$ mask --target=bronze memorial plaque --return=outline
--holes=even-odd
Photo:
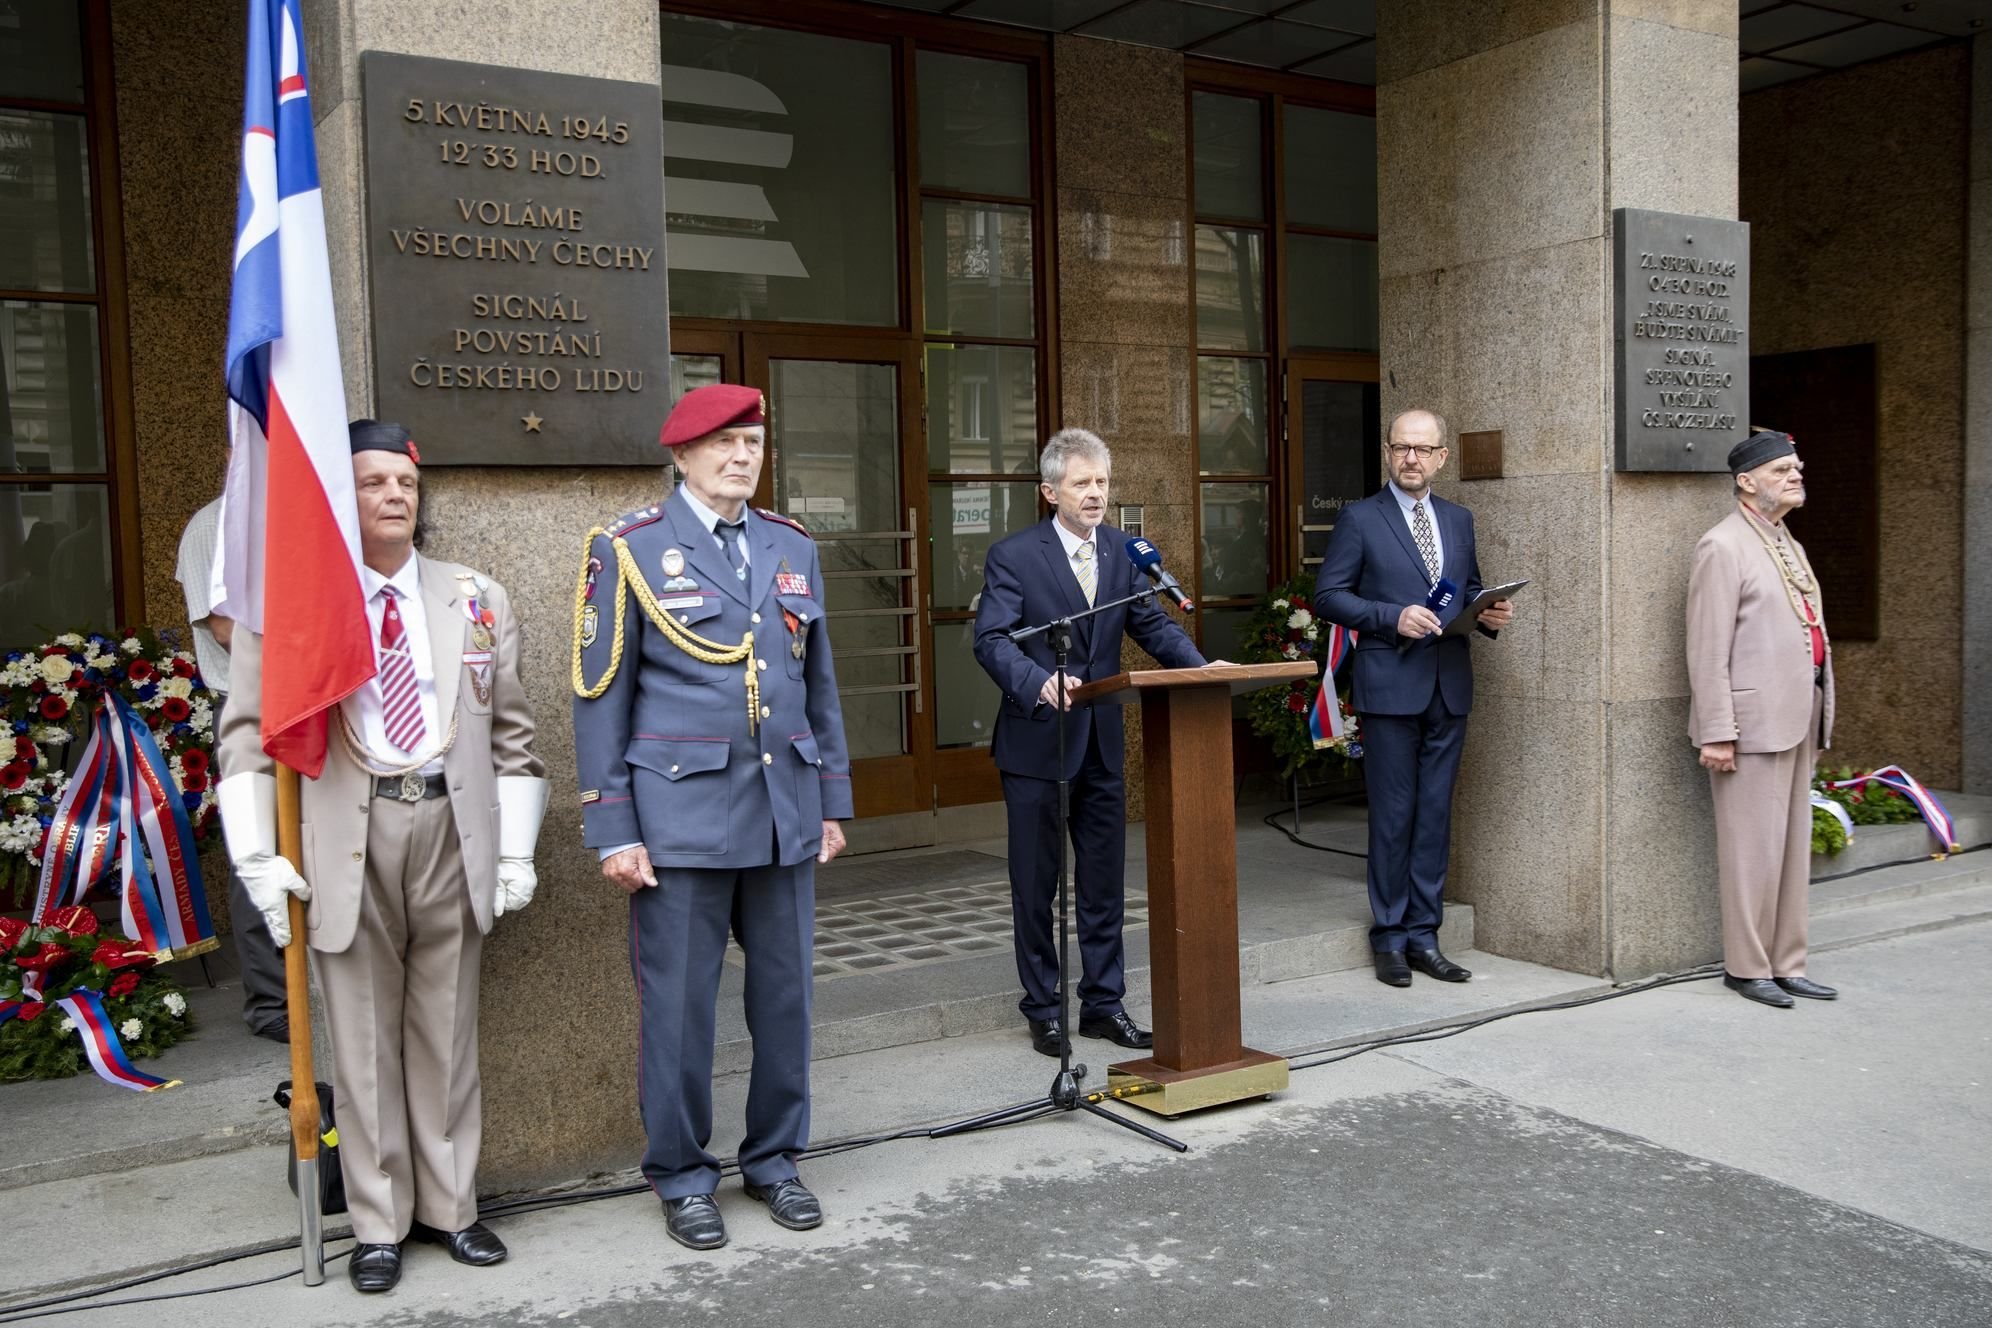
[[[1625,471],[1725,472],[1729,447],[1747,435],[1749,384],[1749,224],[1720,219],[1623,208],[1614,210],[1614,289],[1616,470]]]
[[[370,51],[363,54],[366,220],[377,417],[407,424],[430,465],[625,465],[657,462],[655,439],[670,402],[661,119],[655,86]]]

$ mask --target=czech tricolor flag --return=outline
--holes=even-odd
[[[261,733],[267,754],[310,777],[321,773],[326,755],[329,709],[372,677],[375,667],[358,570],[361,559],[347,420],[298,0],[251,0],[236,243],[226,363],[233,446],[223,510],[217,610],[265,638]]]

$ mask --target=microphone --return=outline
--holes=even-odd
[[[1137,537],[1127,541],[1126,550],[1136,569],[1146,574],[1156,590],[1170,599],[1185,613],[1194,612],[1194,604],[1174,577],[1161,567],[1161,555],[1154,545],[1145,539]]]
[[[1452,603],[1457,594],[1457,588],[1447,579],[1441,578],[1432,588],[1423,605],[1435,614],[1439,614]],[[1417,640],[1400,643],[1397,648],[1397,653],[1401,656],[1428,636]]]

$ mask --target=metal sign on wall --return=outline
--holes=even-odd
[[[662,150],[657,88],[644,84],[375,52],[363,54],[366,200],[376,417],[406,423],[420,443],[425,465],[624,465],[656,462],[655,437],[670,404]]]
[[[1724,472],[1729,447],[1748,434],[1749,224],[1720,219],[1623,208],[1614,211],[1614,289],[1616,470],[1623,471]]]

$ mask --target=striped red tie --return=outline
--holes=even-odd
[[[396,589],[390,584],[379,591],[385,601],[380,640],[378,682],[382,695],[385,732],[390,743],[403,752],[413,753],[424,743],[426,735],[415,671],[404,625],[396,603]]]

